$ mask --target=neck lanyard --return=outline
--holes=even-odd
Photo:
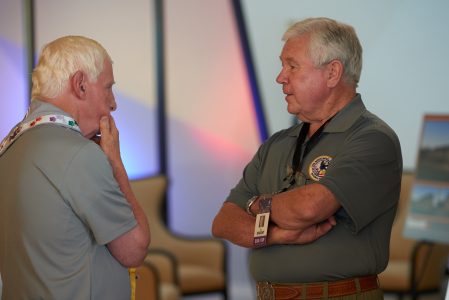
[[[332,118],[329,118],[326,122],[322,124],[318,130],[314,133],[306,143],[303,152],[302,150],[302,146],[306,138],[310,128],[310,123],[303,123],[303,125],[298,136],[292,161],[292,171],[291,180],[288,187],[283,189],[283,192],[289,188],[296,183],[295,174],[302,169],[303,159],[311,150],[313,146],[315,146],[320,138],[323,131],[326,126]]]
[[[4,138],[0,144],[0,156],[26,131],[30,129],[39,125],[46,124],[53,124],[61,126],[66,127],[75,131],[80,132],[81,131],[76,121],[72,118],[67,116],[54,114],[40,116],[30,121],[26,122],[22,122],[15,126],[5,138]]]

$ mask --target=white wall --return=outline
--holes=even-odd
[[[210,236],[211,223],[229,192],[241,176],[243,167],[252,157],[260,143],[250,90],[231,1],[227,0],[216,1],[204,0],[165,0],[166,34],[167,109],[168,115],[168,162],[170,179],[169,210],[170,227],[177,233],[190,236]],[[246,249],[229,244],[229,264],[228,271],[230,282],[229,290],[231,299],[252,299],[253,286],[249,281]],[[213,299],[221,299],[214,295]],[[191,300],[200,298],[194,296]]]
[[[35,14],[35,32],[36,52],[40,53],[43,45],[59,37],[67,35],[83,35],[99,41],[106,49],[114,62],[114,75],[116,83],[113,88],[116,98],[118,109],[113,114],[120,132],[121,150],[125,166],[131,178],[140,177],[158,172],[158,165],[155,104],[156,95],[154,31],[154,12],[153,1],[143,0],[133,0],[132,5],[126,2],[115,0],[99,0],[93,1],[87,0],[71,1],[49,0],[34,0]]]
[[[280,69],[279,55],[283,44],[281,37],[290,22],[304,18],[322,16],[336,19],[354,26],[358,34],[364,49],[364,62],[359,89],[368,109],[382,118],[397,132],[402,146],[404,168],[414,169],[423,114],[430,113],[449,114],[449,76],[446,72],[449,68],[449,60],[447,56],[449,52],[449,1],[443,0],[422,1],[418,0],[380,0],[376,1],[358,0],[280,0],[276,1],[266,0],[242,0],[243,4],[262,95],[267,113],[270,132],[272,133],[291,124],[292,118],[287,114],[281,87],[274,81]]]
[[[28,106],[28,83],[25,75],[27,71],[24,30],[23,15],[23,10],[21,1],[11,0],[0,0],[0,97],[1,101],[0,118],[0,140],[9,133],[10,129],[13,127],[23,118]]]

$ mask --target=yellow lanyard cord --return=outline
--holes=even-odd
[[[135,300],[136,284],[136,268],[130,268],[128,269],[130,278],[131,294],[131,300]]]

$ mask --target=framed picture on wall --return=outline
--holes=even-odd
[[[409,204],[409,211],[404,229],[404,236],[418,240],[445,243],[449,243],[449,115],[425,115],[423,122],[418,155],[415,179],[411,193],[411,198]]]

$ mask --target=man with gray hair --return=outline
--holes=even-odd
[[[150,239],[148,222],[131,189],[126,171],[120,155],[118,131],[111,114],[117,107],[112,89],[114,79],[111,59],[105,49],[95,40],[79,36],[68,36],[57,39],[44,47],[32,76],[32,101],[27,115],[0,144],[0,176],[2,180],[0,195],[0,271],[3,282],[3,299],[130,299],[130,282],[127,268],[140,265],[146,255]]]
[[[257,284],[258,299],[330,299],[340,297],[344,299],[383,299],[383,294],[378,285],[377,276],[388,264],[390,234],[399,196],[402,171],[402,159],[399,141],[393,130],[384,122],[366,109],[357,88],[362,66],[362,49],[354,29],[350,26],[327,18],[310,18],[293,24],[283,36],[285,42],[280,57],[282,68],[276,80],[282,87],[289,113],[295,115],[300,122],[287,129],[279,131],[265,141],[245,168],[242,179],[232,190],[214,220],[212,230],[214,236],[226,239],[238,245],[253,249],[250,253],[250,270]]]

